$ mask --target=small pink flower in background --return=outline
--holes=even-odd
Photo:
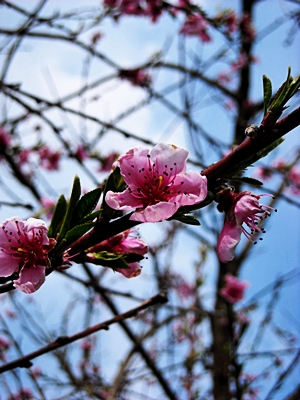
[[[152,78],[145,70],[138,68],[137,69],[125,70],[120,70],[119,75],[120,78],[129,81],[132,85],[137,86],[144,87],[148,87],[150,86],[152,82]]]
[[[101,167],[99,167],[98,172],[109,172],[112,170],[114,162],[116,161],[119,156],[119,153],[113,152],[108,155],[108,156],[101,159],[101,163],[102,163]]]
[[[23,150],[18,153],[18,160],[19,158],[18,162],[20,166],[29,162],[29,157],[32,152],[32,150],[28,149],[24,150]]]
[[[259,199],[263,196],[272,196],[267,194],[261,195],[255,195],[248,191],[239,193],[235,193],[231,192],[227,198],[227,203],[226,208],[221,211],[226,211],[226,216],[224,226],[219,236],[217,246],[217,253],[220,261],[224,263],[231,261],[234,257],[234,251],[241,238],[242,232],[251,241],[254,243],[255,236],[254,234],[258,232],[263,233],[266,231],[262,228],[256,225],[270,215],[270,210],[275,210],[265,205],[259,203]],[[249,233],[243,226],[244,222],[250,229]]]
[[[0,352],[2,352],[8,350],[11,344],[10,341],[5,338],[6,337],[0,336]]]
[[[220,290],[220,295],[228,301],[228,302],[233,303],[237,302],[243,299],[244,295],[244,292],[249,283],[244,281],[241,281],[236,277],[232,275],[228,274],[225,277],[226,286]]]
[[[144,15],[144,11],[140,3],[142,2],[139,0],[121,0],[120,7],[119,5],[121,14],[132,15],[134,15],[139,16]]]
[[[105,251],[113,253],[128,254],[136,254],[140,256],[144,256],[148,252],[148,248],[147,244],[143,239],[131,236],[129,236],[134,230],[128,230],[103,241],[89,249],[89,253],[94,253],[98,252]],[[140,275],[142,269],[139,262],[127,263],[130,268],[126,269],[120,268],[115,270],[127,278],[131,278]]]
[[[112,8],[117,6],[118,5],[118,1],[116,0],[104,0],[104,2],[103,2],[105,6],[110,7]]]
[[[285,160],[281,159],[278,159],[273,162],[273,168],[280,172],[284,172],[288,170],[288,165]]]
[[[255,175],[258,179],[261,179],[265,181],[270,179],[272,176],[272,172],[270,168],[261,166],[259,166],[256,168]]]
[[[241,30],[244,35],[244,40],[249,43],[253,41],[254,40],[256,35],[256,31],[254,27],[251,19],[249,14],[244,14],[241,19],[240,24]]]
[[[30,390],[30,389],[25,388],[21,388],[16,394],[12,394],[8,399],[9,400],[34,400],[34,398],[33,394]]]
[[[47,146],[43,146],[38,149],[38,154],[40,158],[40,163],[42,167],[48,170],[58,170],[59,168],[59,163],[61,155],[59,151],[54,151],[56,152],[51,151]]]
[[[92,45],[96,45],[102,37],[104,35],[100,32],[97,32],[93,34],[91,38],[91,41]]]
[[[189,36],[198,36],[201,40],[202,42],[206,43],[211,41],[211,37],[209,35],[207,31],[208,27],[208,23],[207,22],[203,17],[203,16],[199,14],[200,15],[189,15],[187,19],[184,23],[180,31],[181,34]]]
[[[83,161],[88,158],[88,154],[86,150],[83,145],[78,145],[77,149],[76,150],[75,154],[78,160]]]
[[[146,4],[145,15],[151,17],[153,23],[155,23],[160,15],[162,14],[164,7],[164,2],[161,0],[146,0]]]
[[[0,128],[0,147],[2,147],[4,148],[10,145],[11,141],[11,138],[9,134],[1,127]]]
[[[288,173],[287,178],[291,186],[291,190],[293,194],[298,195],[300,194],[300,167],[296,165],[297,166],[293,166]]]
[[[22,221],[19,217],[13,217],[4,221],[0,226],[0,276],[7,277],[13,274],[19,274],[19,277],[13,281],[15,287],[25,293],[34,293],[44,283],[45,277],[45,269],[49,265],[48,252],[52,249],[56,242],[54,239],[49,239],[47,235],[48,230],[45,222],[39,219],[30,218],[26,221]]]
[[[207,194],[207,181],[205,177],[194,171],[185,172],[185,167],[188,156],[187,150],[172,145],[162,144],[158,144],[150,151],[147,149],[135,148],[120,157],[118,161],[123,178],[128,187],[123,192],[115,193],[111,191],[107,192],[105,200],[110,207],[117,210],[129,210],[136,209],[129,220],[144,222],[158,222],[169,218],[176,213],[180,206],[193,205],[199,203],[205,199]]]
[[[45,213],[48,219],[51,219],[53,215],[54,210],[56,205],[56,201],[48,197],[42,197],[40,201],[44,209],[44,213]]]

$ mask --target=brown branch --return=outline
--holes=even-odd
[[[160,304],[164,304],[167,300],[166,296],[160,293],[149,299],[145,301],[137,307],[126,312],[118,315],[111,319],[104,322],[91,327],[74,335],[70,336],[66,336],[60,337],[50,344],[16,360],[6,364],[0,367],[0,374],[18,367],[29,368],[32,366],[31,360],[71,343],[78,340],[90,335],[101,330],[108,330],[110,325],[121,322],[129,318],[133,317],[137,315],[137,313],[154,305]]]

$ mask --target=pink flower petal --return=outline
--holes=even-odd
[[[259,203],[257,199],[252,195],[248,195],[246,194],[241,197],[236,203],[234,210],[235,217],[238,224],[240,225],[244,222],[247,217],[250,217],[257,213],[263,213],[263,210],[259,207]]]
[[[142,256],[148,252],[148,246],[146,242],[143,239],[139,238],[132,237],[128,237],[126,238],[125,238],[121,241],[120,246],[122,249],[124,253],[132,253],[137,254]]]
[[[170,168],[176,169],[176,174],[178,174],[185,171],[185,166],[188,156],[188,151],[182,148],[173,145],[163,144],[156,144],[150,152],[150,156],[153,161],[157,164],[158,170],[160,175],[162,175],[166,168],[166,164]]]
[[[106,194],[105,200],[108,205],[112,208],[116,210],[131,210],[135,208],[142,207],[143,207],[143,204],[142,199],[135,197],[130,193],[128,189],[124,190],[126,191],[116,193],[109,190]]]
[[[197,172],[193,171],[189,171],[185,173],[177,175],[172,186],[172,191],[175,195],[172,201],[178,202],[181,206],[188,205],[192,205],[198,203],[202,201],[206,198],[207,194],[207,179],[203,176]]]
[[[21,270],[20,274],[19,279],[14,281],[14,286],[18,289],[25,293],[30,294],[38,290],[45,280],[45,267],[41,266],[27,266]]]
[[[128,186],[133,187],[139,186],[139,185],[143,179],[144,174],[138,173],[143,169],[141,168],[148,169],[149,167],[147,157],[148,153],[149,153],[148,149],[138,148],[133,148],[123,155],[119,157],[119,162],[121,173],[124,178],[124,180]]]
[[[226,220],[223,228],[219,236],[217,246],[217,254],[220,261],[227,264],[230,260],[231,262],[234,257],[234,251],[238,243],[239,243],[242,232],[242,226],[237,225],[235,221],[230,222]]]
[[[0,231],[0,247],[4,249],[6,249],[12,247],[17,247],[19,246],[18,239],[24,237],[23,230],[24,226],[24,222],[18,217],[13,217],[6,220],[1,224]]]
[[[120,273],[127,278],[130,278],[135,277],[140,275],[142,269],[139,263],[137,262],[133,263],[130,263],[128,264],[130,268],[128,269],[117,269],[116,271]]]
[[[16,258],[11,255],[1,251],[0,256],[0,276],[5,277],[12,275],[14,272],[18,272],[20,263],[20,259]]]
[[[130,220],[142,222],[159,222],[169,218],[176,213],[180,205],[178,203],[168,202],[161,202],[154,205],[148,205],[145,209],[134,212],[130,218]]]

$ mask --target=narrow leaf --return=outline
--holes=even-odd
[[[65,236],[57,247],[57,252],[61,252],[67,248],[78,239],[81,237],[91,229],[94,227],[94,223],[88,223],[80,225],[79,225],[73,228],[67,232]]]
[[[199,221],[194,217],[189,215],[178,215],[174,217],[171,218],[173,219],[189,225],[192,225],[197,226],[201,225]]]
[[[93,221],[94,219],[98,217],[98,216],[102,211],[103,210],[99,210],[95,211],[91,213],[82,219],[81,218],[80,224],[83,224],[84,223]]]
[[[263,83],[264,101],[264,115],[266,115],[268,108],[269,107],[272,95],[272,84],[270,79],[265,75],[263,75]]]
[[[241,182],[242,183],[249,184],[255,186],[262,186],[263,184],[262,182],[254,178],[248,177],[235,177],[231,178],[231,181]]]
[[[283,142],[284,142],[284,138],[279,138],[268,146],[257,153],[249,160],[247,162],[247,166],[253,164],[262,158],[266,156]]]
[[[72,229],[71,222],[74,210],[77,204],[81,194],[81,188],[80,181],[78,176],[75,176],[71,195],[68,205],[64,220],[59,233],[59,240],[62,240],[71,227]]]
[[[80,200],[78,202],[74,210],[71,225],[74,226],[78,224],[94,210],[99,200],[101,193],[101,188],[97,188],[89,192],[82,196]]]
[[[122,254],[110,253],[109,253],[105,251],[97,253],[93,253],[93,255],[97,261],[97,265],[98,263],[101,265],[115,269],[128,269],[130,268],[126,261],[125,260]]]
[[[58,233],[63,220],[66,213],[67,207],[67,203],[65,198],[64,195],[61,195],[56,205],[50,224],[48,231],[48,237],[52,238],[56,238],[57,234]]]

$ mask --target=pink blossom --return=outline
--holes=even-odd
[[[300,194],[300,167],[298,166],[293,166],[290,170],[287,176],[287,178],[289,182],[291,185],[291,190],[293,194],[298,195]]]
[[[9,134],[1,127],[0,128],[0,147],[2,147],[4,148],[10,145],[11,141],[11,138]]]
[[[22,150],[18,153],[19,163],[20,166],[29,162],[29,157],[32,152],[32,150],[28,149],[24,149],[26,150]]]
[[[256,35],[256,31],[253,25],[251,18],[249,14],[244,14],[242,17],[240,24],[241,30],[244,36],[244,41],[248,43],[253,42],[253,39],[254,41]]]
[[[191,36],[198,36],[205,44],[205,42],[209,42],[211,41],[211,37],[209,35],[207,31],[208,25],[207,21],[199,14],[200,15],[189,15],[187,19],[183,25],[180,31],[181,34]]]
[[[220,295],[225,298],[228,302],[233,303],[237,302],[243,299],[244,295],[244,291],[249,284],[247,283],[249,282],[241,281],[236,277],[232,275],[228,274],[225,277],[226,286],[220,290]]]
[[[144,15],[144,11],[140,3],[142,2],[139,0],[121,0],[120,6],[120,10],[121,14],[134,15],[141,16],[139,15]]]
[[[106,197],[107,204],[112,208],[118,210],[128,210],[137,209],[131,216],[130,220],[145,222],[158,222],[169,218],[176,213],[180,206],[193,205],[199,203],[205,199],[207,194],[207,181],[205,177],[194,171],[185,172],[185,167],[188,154],[187,150],[172,145],[162,144],[158,144],[150,151],[147,149],[135,148],[120,157],[118,161],[122,175],[127,186],[126,190],[120,193],[115,193],[111,191],[107,192]]]
[[[248,191],[237,193],[230,192],[225,204],[220,203],[222,211],[226,212],[225,224],[220,234],[217,245],[217,253],[221,262],[226,263],[230,261],[234,258],[234,252],[236,247],[240,240],[242,232],[251,242],[256,243],[254,233],[265,233],[264,229],[259,227],[257,224],[268,216],[270,216],[270,207],[260,204],[258,200],[264,195],[255,195]],[[249,233],[243,226],[244,222],[250,229]]]
[[[41,166],[48,170],[57,170],[59,169],[59,165],[60,157],[61,155],[59,151],[54,151],[56,152],[51,151],[47,146],[43,146],[38,149],[38,153],[40,158],[40,162]]]
[[[25,293],[34,293],[44,283],[45,277],[45,269],[49,264],[48,253],[55,244],[55,239],[48,239],[47,232],[48,230],[45,222],[39,219],[30,218],[26,221],[22,221],[19,217],[13,217],[4,221],[0,226],[0,276],[7,277],[13,274],[19,274],[18,279],[13,280],[14,286]]]
[[[49,220],[50,219],[51,219],[53,215],[54,210],[56,205],[56,201],[48,197],[42,197],[40,201],[42,206],[44,207],[44,212]]]
[[[11,344],[10,341],[5,338],[6,337],[0,336],[0,352],[2,352],[8,350]]]
[[[273,168],[280,172],[285,172],[289,168],[286,162],[284,162],[286,161],[282,159],[278,159],[273,162]]]
[[[272,176],[272,172],[270,168],[261,166],[258,166],[255,172],[255,176],[260,179],[265,180],[269,180]]]
[[[90,253],[105,251],[113,253],[128,254],[135,254],[140,256],[144,256],[148,252],[148,248],[147,244],[143,239],[135,237],[129,236],[133,231],[132,230],[128,230],[103,241],[89,249]],[[128,278],[139,276],[142,270],[139,262],[128,263],[129,269],[121,268],[115,270]]]
[[[12,394],[8,399],[9,400],[32,400],[34,399],[33,394],[30,390],[30,389],[25,388],[21,388],[16,394]]]
[[[142,69],[138,68],[137,69],[121,70],[120,69],[119,76],[122,79],[128,80],[132,85],[137,86],[144,87],[148,87],[152,84],[152,79],[150,75]]]
[[[84,147],[83,145],[78,145],[78,146],[75,153],[76,156],[79,161],[83,161],[88,157],[88,153]]]
[[[101,158],[101,161],[102,165],[98,169],[99,172],[108,172],[112,170],[114,162],[116,161],[119,155],[119,153],[113,152],[107,156],[103,158]]]

